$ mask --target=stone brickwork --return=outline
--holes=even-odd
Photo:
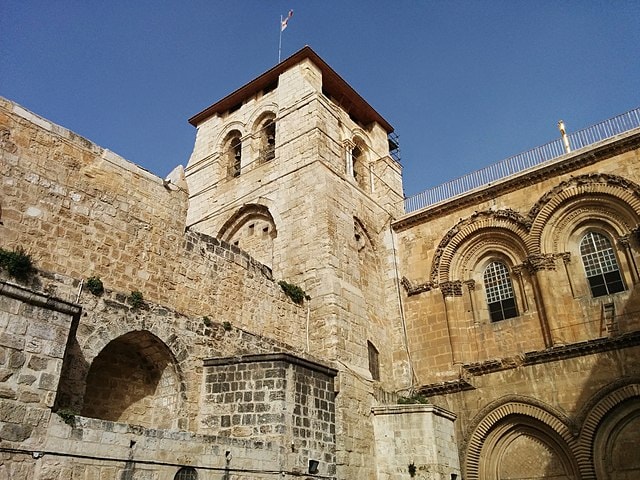
[[[281,470],[305,473],[310,459],[318,462],[318,471],[324,475],[335,475],[335,405],[334,378],[338,371],[285,354],[269,354],[205,360],[205,404],[201,410],[202,430],[221,436],[233,438],[259,437],[272,440],[281,447]]]
[[[200,479],[314,478],[335,479],[455,478],[636,478],[640,465],[628,452],[638,441],[640,402],[640,295],[640,132],[635,129],[436,205],[404,215],[401,167],[389,154],[391,126],[308,46],[189,120],[198,130],[187,168],[178,167],[164,180],[5,99],[0,100],[0,249],[23,248],[35,264],[34,274],[19,281],[0,271],[0,477],[40,480],[173,480],[180,468],[195,467]],[[403,395],[428,397],[432,405],[400,407],[392,404]],[[304,299],[296,304],[279,286],[280,279],[302,288]],[[594,274],[597,255],[606,256],[609,271]],[[105,292],[91,293],[89,277],[100,277]],[[516,461],[529,453],[540,461]]]
[[[458,452],[454,426],[455,415],[441,408],[430,405],[411,404],[407,405],[380,406],[373,409],[377,454],[378,480],[386,480],[405,477],[420,479],[433,479],[448,480],[460,475]]]
[[[417,377],[418,390],[432,402],[458,414],[457,426],[463,478],[630,478],[638,475],[640,464],[623,453],[626,444],[635,438],[640,401],[638,394],[640,306],[638,293],[640,245],[636,232],[640,223],[640,132],[636,129],[581,151],[572,152],[532,172],[519,174],[455,199],[403,216],[393,224],[398,236],[409,347]],[[625,288],[610,294],[594,295],[587,280],[579,244],[589,231],[608,238]],[[489,314],[485,268],[496,260],[506,265],[518,314],[504,319],[492,319]],[[620,432],[622,441],[613,440],[612,432]]]
[[[391,375],[406,369],[406,355],[391,355],[395,351],[384,347],[392,344],[402,349],[401,325],[394,321],[399,315],[398,292],[394,271],[392,234],[389,225],[390,218],[402,214],[402,188],[399,164],[389,156],[388,127],[381,119],[369,119],[365,106],[354,107],[361,99],[316,55],[303,50],[298,61],[286,62],[240,89],[241,95],[232,94],[190,120],[198,129],[194,149],[184,174],[191,194],[187,223],[195,230],[221,237],[232,235],[238,246],[262,255],[263,249],[255,244],[256,215],[273,220],[274,236],[267,238],[273,251],[272,267],[275,277],[300,285],[310,297],[309,310],[308,351],[316,357],[336,362],[340,373],[340,393],[337,397],[337,449],[338,475],[342,478],[368,478],[375,474],[372,426],[369,417],[370,408],[376,404],[374,389],[393,390],[410,384],[407,375]],[[239,132],[242,143],[240,174],[236,176],[227,176],[229,157],[224,146],[230,132]],[[275,125],[274,157],[266,162],[259,155],[264,116],[274,119]],[[379,349],[380,379],[374,383],[369,369],[367,340]],[[356,145],[360,151],[354,171],[353,155]],[[352,102],[352,113],[345,109],[347,102]]]
[[[81,311],[77,306],[52,299],[44,295],[35,294],[16,285],[0,281],[0,440],[19,443],[29,438],[47,423],[56,396],[65,348],[74,317]]]

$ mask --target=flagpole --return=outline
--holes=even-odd
[[[281,50],[282,30],[282,25],[283,19],[282,15],[280,15],[280,19],[279,30],[280,31],[279,35],[279,39],[278,58],[278,63],[280,63],[281,59]]]

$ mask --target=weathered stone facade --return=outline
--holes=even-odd
[[[636,129],[461,196],[405,215],[400,164],[390,156],[390,125],[308,47],[190,119],[198,132],[187,168],[178,167],[164,180],[7,100],[0,99],[1,166],[0,245],[4,252],[23,248],[34,261],[36,273],[20,281],[0,271],[0,478],[45,480],[80,479],[157,480],[293,478],[379,479],[422,478],[634,478],[640,469],[630,447],[640,440],[639,298],[640,134]],[[584,272],[582,240],[607,238],[620,275],[606,295],[596,295]],[[510,285],[508,301],[488,301],[497,284]],[[296,301],[285,294],[279,280],[301,287]],[[428,398],[430,404],[396,405],[398,397]],[[103,281],[104,294],[92,289],[91,278]],[[489,266],[502,277],[486,277]]]

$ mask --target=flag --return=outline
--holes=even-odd
[[[288,22],[289,20],[293,15],[293,10],[290,10],[285,18],[281,20],[281,32],[285,30],[287,27]]]

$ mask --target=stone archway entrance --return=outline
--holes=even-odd
[[[162,341],[148,331],[135,331],[123,335],[110,342],[95,358],[88,373],[83,406],[81,414],[84,416],[156,428],[172,428],[179,405],[180,395],[180,379],[172,353]]]

